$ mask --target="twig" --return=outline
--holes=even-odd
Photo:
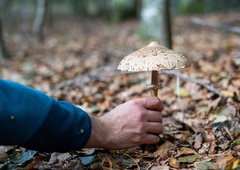
[[[197,25],[204,26],[214,29],[222,30],[227,31],[234,33],[240,34],[240,27],[236,27],[223,24],[216,24],[210,23],[200,19],[196,18],[192,18],[191,21],[193,23]]]
[[[141,170],[141,169],[138,163],[134,158],[127,154],[123,154],[123,155],[128,157],[132,159],[137,166],[137,170]]]
[[[159,73],[163,74],[167,74],[167,75],[179,77],[186,80],[193,82],[200,85],[204,87],[210,91],[220,96],[221,97],[225,97],[219,90],[212,86],[205,83],[200,80],[196,79],[181,73],[172,71],[164,70],[163,71],[159,71]]]
[[[123,72],[122,72],[108,71],[104,71],[103,67],[101,67],[93,71],[79,76],[71,80],[64,81],[59,84],[58,84],[56,88],[59,89],[65,86],[69,86],[75,83],[80,83],[83,85],[84,85],[89,82],[88,81],[89,79],[93,80],[97,80],[108,77],[124,74],[127,74]],[[190,81],[200,85],[212,92],[220,96],[221,97],[225,97],[219,90],[212,86],[205,83],[198,79],[193,78],[187,75],[183,74],[179,72],[170,71],[166,70],[159,71],[160,74],[165,74],[170,76],[174,76],[182,78],[184,80]],[[111,64],[110,67],[112,67]],[[133,74],[135,73],[130,73]]]
[[[149,165],[149,168],[148,166],[146,170],[150,170],[153,166],[155,163],[151,163],[153,164]]]

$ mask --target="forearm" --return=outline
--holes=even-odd
[[[88,148],[106,148],[108,149],[110,144],[109,137],[109,135],[112,133],[109,133],[109,127],[103,122],[104,117],[100,116],[102,117],[91,115],[90,116],[92,123],[92,132],[89,140],[86,146]]]

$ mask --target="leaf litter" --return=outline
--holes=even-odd
[[[240,52],[239,35],[221,31],[214,31],[207,28],[201,28],[191,24],[188,16],[173,18],[173,35],[174,49],[191,59],[193,63],[192,67],[181,72],[181,74],[187,75],[186,80],[180,79],[180,87],[176,87],[176,77],[165,74],[160,74],[162,87],[159,91],[159,98],[163,101],[165,108],[163,114],[164,133],[160,136],[162,141],[150,152],[137,147],[124,150],[85,149],[78,151],[66,153],[44,153],[32,151],[16,146],[0,146],[0,169],[22,168],[27,169],[200,169],[235,169],[240,167],[240,73],[239,60]],[[71,22],[72,28],[67,27],[68,21],[56,22],[52,30],[46,29],[46,41],[41,45],[31,39],[23,41],[20,35],[14,34],[7,44],[14,58],[1,64],[0,77],[22,83],[38,89],[59,100],[65,100],[71,102],[92,114],[101,115],[107,112],[119,104],[131,99],[148,96],[150,95],[146,85],[149,84],[148,73],[123,73],[117,70],[117,65],[125,55],[148,44],[149,39],[141,40],[136,35],[138,21],[128,21],[117,24],[109,24],[103,21],[91,21]],[[212,13],[210,17],[218,20],[227,21],[226,16]],[[209,84],[220,92],[222,97],[205,87]],[[191,78],[201,80],[201,84],[194,82]],[[233,14],[239,18],[239,12]],[[199,16],[207,20],[208,16]],[[96,24],[98,29],[93,29]]]

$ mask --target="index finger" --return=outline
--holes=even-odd
[[[143,98],[144,102],[143,101],[143,106],[148,110],[153,110],[161,112],[162,111],[164,107],[163,104],[159,98],[155,97],[146,97],[148,98]]]

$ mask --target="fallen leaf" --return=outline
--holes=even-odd
[[[225,168],[230,161],[231,163],[234,158],[231,154],[231,152],[229,151],[227,151],[225,152],[216,158],[216,163],[218,164],[218,168]]]
[[[237,139],[236,142],[237,145],[240,145],[240,139]]]
[[[28,150],[24,152],[21,151],[17,152],[12,156],[9,157],[9,161],[16,164],[22,164],[31,159],[32,159],[37,152],[38,151]]]
[[[170,170],[170,167],[168,166],[155,166],[150,169],[152,170]]]
[[[62,164],[62,162],[63,162],[71,158],[71,157],[70,153],[61,153],[55,152],[53,153],[52,153],[50,158],[48,162],[48,164],[53,164],[57,162],[58,163]]]
[[[218,165],[217,167],[217,163],[214,163],[213,161],[213,163],[209,161],[205,161],[203,162],[197,163],[196,166],[196,170],[206,170],[217,169]]]
[[[189,92],[184,88],[179,87],[181,88],[176,88],[175,91],[175,95],[177,96],[184,97],[188,97],[189,96]]]
[[[180,164],[179,164],[178,160],[172,157],[170,158],[169,159],[169,165],[174,168],[179,169],[180,168]]]
[[[219,105],[222,100],[222,99],[223,98],[219,97],[218,98],[211,102],[209,106],[209,112],[208,110],[209,114],[211,111],[216,109]]]
[[[226,164],[218,168],[232,169],[235,169],[240,167],[240,159],[234,158],[230,158],[232,159],[228,159],[226,162]]]
[[[133,166],[134,164],[135,166],[137,161],[133,161],[135,160],[131,157],[127,156],[121,156],[120,158],[123,166],[129,168]]]
[[[211,122],[215,123],[224,122],[228,120],[231,120],[233,116],[234,118],[236,115],[236,108],[234,106],[230,105],[224,105],[224,106],[215,110],[211,110],[213,111],[209,113],[209,118],[207,119]]]
[[[200,133],[196,135],[194,141],[195,141],[194,146],[195,149],[199,149],[202,145],[203,137],[202,133]]]
[[[80,157],[81,162],[83,166],[84,166],[88,165],[92,163],[95,157],[95,155],[92,155],[88,156],[84,156]]]
[[[178,158],[178,161],[181,163],[192,163],[196,161],[198,157],[197,155],[185,155],[187,156],[182,156]]]
[[[193,154],[194,155],[198,155],[198,153],[196,151],[189,148],[181,148],[183,149],[179,150],[175,156],[176,157],[180,157],[180,156]]]
[[[0,164],[6,162],[8,157],[8,156],[5,151],[5,146],[0,146]]]
[[[208,153],[209,148],[210,144],[210,142],[207,142],[203,143],[201,148],[198,150],[198,153],[202,155]]]
[[[225,96],[228,97],[233,97],[234,96],[234,92],[232,91],[224,90],[219,91]]]
[[[210,143],[209,150],[208,149],[208,154],[215,154],[216,152],[215,147],[217,146],[215,141],[213,139]]]
[[[208,120],[212,122],[213,123],[225,122],[226,121],[231,119],[231,117],[226,115],[215,113],[217,114],[210,114],[208,118]]]
[[[215,140],[214,129],[210,128],[211,129],[205,129],[207,130],[203,131],[202,135],[203,134],[204,143],[205,142],[209,142],[213,140]]]
[[[167,141],[161,145],[153,154],[156,158],[157,157],[159,156],[163,158],[165,157],[169,157],[171,155],[171,151],[174,151],[175,147],[175,145],[169,141]]]

